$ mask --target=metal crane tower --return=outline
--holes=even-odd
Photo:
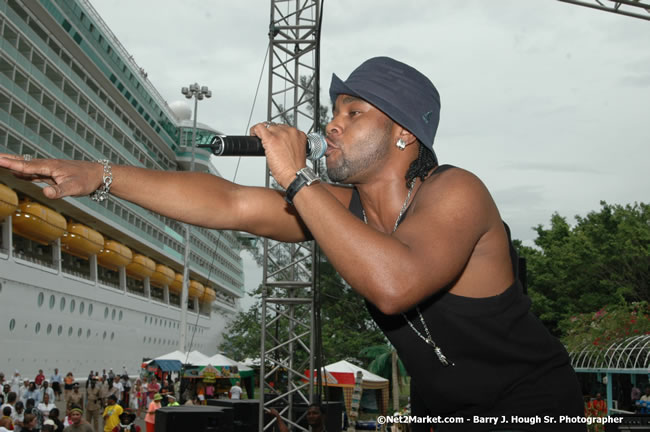
[[[646,20],[650,20],[650,2],[638,0],[558,0],[560,1],[605,11],[618,14]]]
[[[316,354],[320,331],[316,280],[317,264],[316,244],[312,241],[295,245],[264,239],[261,326],[261,348],[259,430],[263,431],[272,427],[275,419],[264,425],[264,409],[275,405],[287,425],[302,430],[308,430],[298,424],[308,404],[313,401],[313,381],[304,376],[307,369],[313,371],[317,365]],[[318,36],[321,10],[318,0],[271,0],[268,99],[268,121],[290,124],[308,133],[318,131],[319,101]],[[275,187],[267,166],[266,187]],[[317,173],[319,168],[315,162],[313,168]]]

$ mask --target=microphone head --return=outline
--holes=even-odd
[[[307,157],[309,160],[316,161],[323,157],[327,149],[327,144],[323,135],[315,133],[311,133],[307,135],[307,144],[308,152]]]

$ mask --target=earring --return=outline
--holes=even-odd
[[[396,143],[397,148],[403,151],[404,150],[406,146],[406,142],[402,139],[400,137]]]

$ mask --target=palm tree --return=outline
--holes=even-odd
[[[400,378],[408,376],[406,370],[402,362],[398,357],[395,349],[390,345],[386,344],[384,345],[377,345],[365,348],[361,351],[360,355],[372,360],[368,367],[371,372],[390,380],[392,384],[393,410],[398,412],[399,408],[399,388]]]

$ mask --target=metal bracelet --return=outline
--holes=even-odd
[[[104,159],[102,160],[98,160],[97,162],[103,165],[103,184],[94,192],[90,196],[91,199],[97,202],[102,202],[108,198],[110,190],[113,180],[113,176],[109,160]]]

